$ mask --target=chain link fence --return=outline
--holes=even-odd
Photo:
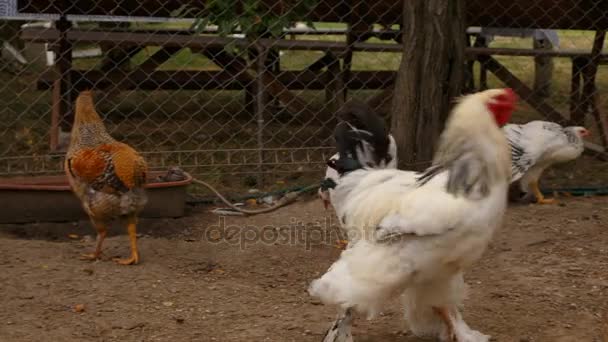
[[[172,1],[132,1],[91,3],[84,1],[69,2],[0,0],[0,39],[3,57],[0,66],[0,176],[62,173],[62,157],[69,141],[73,102],[80,89],[94,87],[97,106],[111,135],[143,152],[152,168],[162,170],[174,164],[221,187],[241,191],[254,187],[273,188],[316,182],[325,168],[325,162],[333,153],[333,129],[337,121],[335,111],[351,97],[367,102],[388,120],[394,83],[401,58],[401,2],[384,0],[374,2],[335,0],[208,2],[210,7],[203,10]],[[524,100],[513,121],[522,122],[538,119],[586,125],[593,133],[589,154],[546,175],[549,183],[558,186],[599,186],[608,184],[602,150],[608,143],[606,136],[608,72],[604,29],[608,27],[608,5],[603,0],[575,1],[477,1],[468,1],[468,38],[466,91],[506,85],[515,89]],[[288,11],[292,8],[304,9],[303,14]]]

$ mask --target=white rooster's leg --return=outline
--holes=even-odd
[[[454,322],[453,322],[447,307],[433,307],[434,312],[443,320],[446,325],[446,337],[442,339],[442,341],[449,342],[457,342],[454,326]]]
[[[326,333],[322,341],[325,342],[353,342],[352,331],[351,331],[353,316],[352,309],[348,308],[339,314],[337,319],[333,323]]]

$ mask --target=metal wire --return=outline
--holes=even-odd
[[[49,174],[62,172],[62,154],[68,143],[73,101],[80,88],[92,85],[96,90],[96,104],[112,136],[141,150],[154,170],[175,165],[216,185],[245,189],[284,180],[309,184],[323,173],[326,160],[334,153],[333,134],[337,111],[349,97],[368,101],[379,114],[390,120],[392,89],[401,58],[401,4],[397,1],[355,2],[319,0],[315,9],[301,19],[314,21],[314,29],[297,22],[283,29],[280,40],[266,36],[254,39],[237,26],[228,37],[218,36],[218,26],[210,25],[197,32],[192,27],[194,17],[170,17],[176,8],[156,8],[142,2],[126,2],[119,16],[99,13],[104,8],[83,7],[86,2],[75,1],[62,13],[52,1],[28,1],[25,9],[15,0],[0,0],[0,36],[2,52],[0,67],[0,176]],[[607,56],[602,28],[606,21],[605,1],[597,0],[566,8],[565,1],[536,0],[521,6],[522,1],[470,1],[469,10],[473,23],[466,32],[469,40],[466,91],[503,86],[517,87],[523,103],[515,117],[516,123],[545,118],[584,125],[593,132],[595,150],[574,169],[559,171],[564,186],[598,184],[608,180],[596,178],[604,166],[597,159],[606,143],[608,101],[600,95],[608,91]],[[265,174],[263,184],[244,176]],[[271,7],[260,15],[260,19],[277,9]]]

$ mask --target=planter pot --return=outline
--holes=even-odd
[[[79,220],[88,218],[80,202],[72,192],[66,176],[35,176],[31,177],[6,178],[0,180],[0,223],[54,222]],[[187,185],[191,183],[192,177],[186,173],[186,180],[171,182],[162,182],[153,180],[165,172],[150,172],[149,181],[146,187],[148,198],[148,203],[139,217],[152,218],[180,217],[184,215]]]

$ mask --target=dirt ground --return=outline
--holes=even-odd
[[[140,265],[128,267],[115,265],[112,261],[85,262],[78,259],[79,254],[93,249],[93,230],[87,222],[0,226],[0,341],[139,341],[319,341],[335,314],[334,309],[312,301],[305,291],[309,282],[327,269],[341,252],[333,246],[332,212],[325,213],[319,200],[308,199],[274,213],[250,218],[228,217],[223,223],[205,207],[192,207],[188,217],[177,219],[142,221],[139,244],[142,256]],[[495,341],[602,341],[608,307],[608,197],[583,198],[563,198],[560,205],[521,205],[510,208],[505,225],[498,233],[484,257],[465,277],[472,288],[463,313],[470,326],[492,336]],[[420,341],[407,333],[398,300],[379,317],[373,321],[357,320],[354,332],[358,341]],[[118,226],[113,228],[105,246],[105,257],[126,256],[129,250],[125,231]]]

